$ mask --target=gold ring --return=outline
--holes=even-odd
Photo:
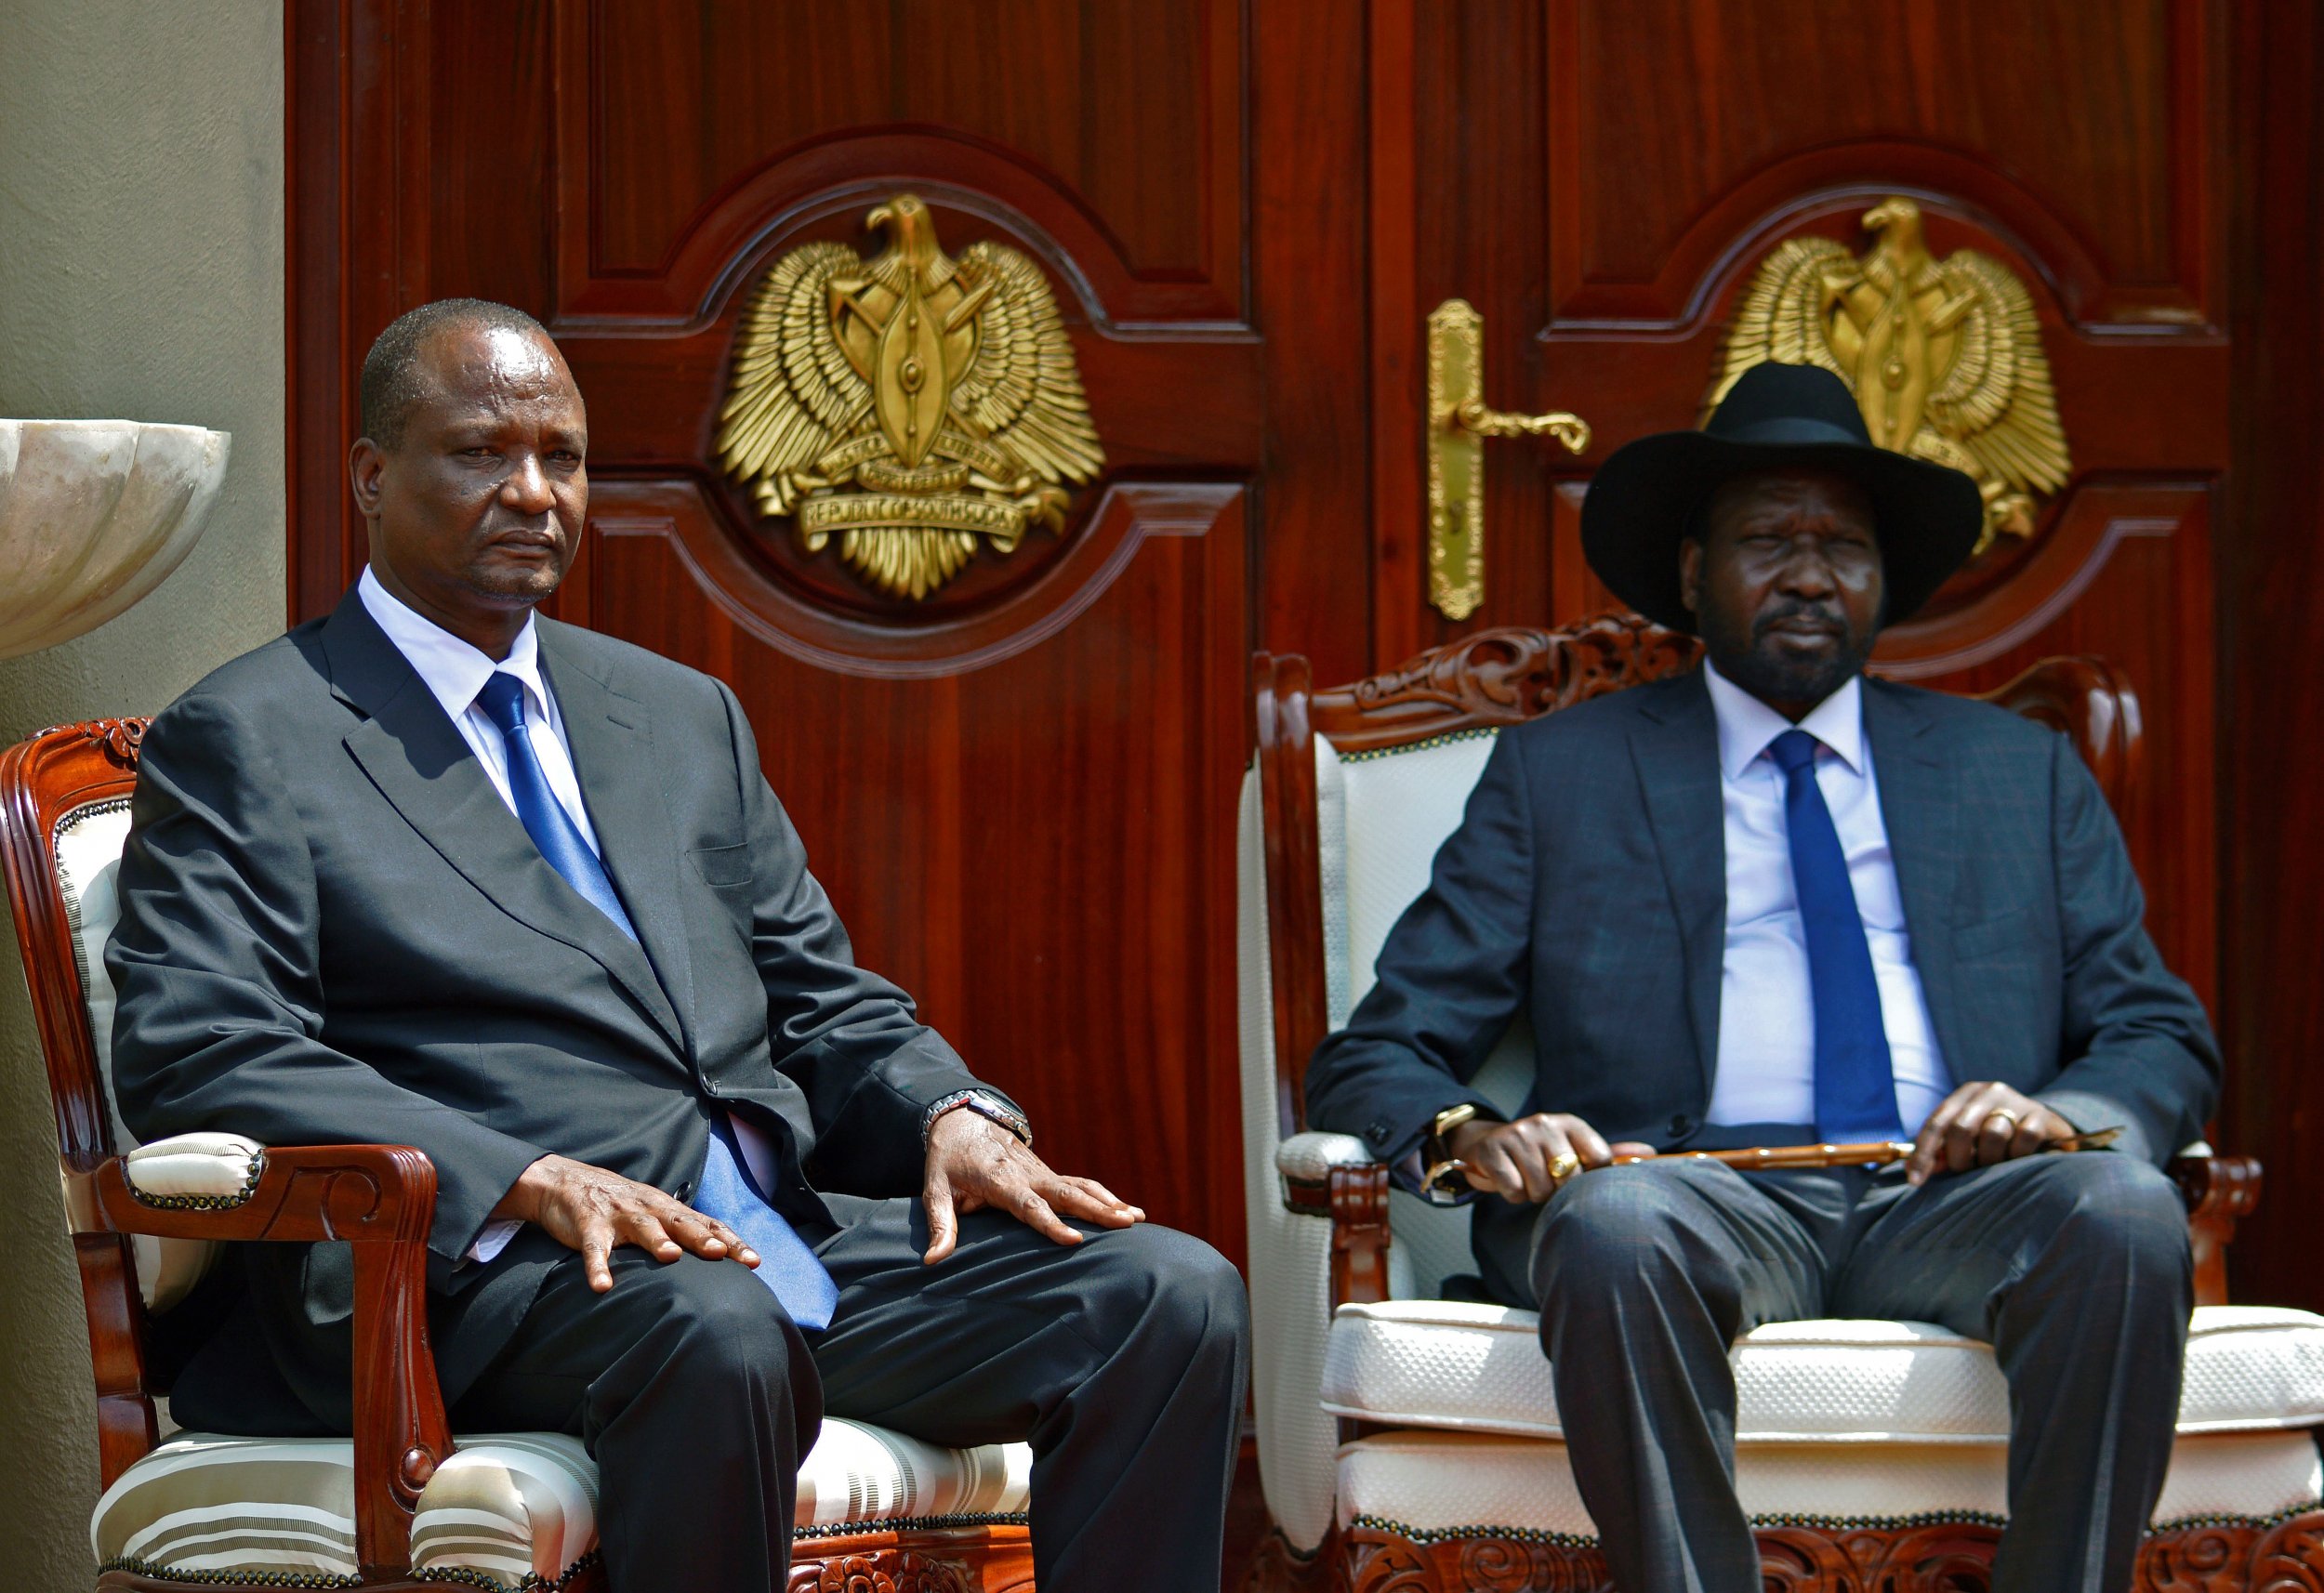
[[[1559,1154],[1551,1161],[1548,1167],[1548,1172],[1553,1183],[1559,1185],[1580,1171],[1582,1164],[1578,1156],[1569,1151]]]
[[[1997,1117],[2004,1118],[2009,1121],[2013,1136],[2022,1126],[2022,1121],[2014,1112],[2005,1107],[1993,1109],[1985,1120],[1988,1122]]]

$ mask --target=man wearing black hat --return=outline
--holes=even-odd
[[[1479,1192],[1472,1244],[1488,1289],[1505,1303],[1538,1309],[1572,1468],[1618,1585],[1632,1593],[1760,1588],[1760,1560],[1732,1479],[1736,1399],[1727,1346],[1763,1322],[1834,1316],[1930,1320],[1992,1343],[2013,1393],[2008,1528],[1995,1563],[1995,1593],[2124,1588],[2170,1458],[2193,1282],[2182,1207],[2159,1163],[2200,1134],[2217,1088],[2218,1051],[2199,1002],[2159,960],[2121,836],[2093,779],[2066,740],[2000,708],[1864,678],[1878,629],[1915,612],[1968,556],[1982,522],[1978,489],[1960,472],[1873,447],[1845,384],[1821,369],[1766,364],[1745,373],[1702,430],[1644,438],[1610,457],[1585,500],[1583,540],[1594,570],[1632,608],[1705,642],[1701,672],[1586,703],[1500,734],[1464,817],[1379,956],[1375,986],[1307,1071],[1310,1124],[1358,1134],[1409,1183],[1457,1159]],[[1903,1165],[1747,1173],[1706,1161],[1604,1167],[1617,1152],[1910,1139]],[[1537,1082],[1524,1115],[1509,1123],[1468,1082],[1521,1011],[1537,1035]],[[2109,1151],[2037,1155],[2069,1135],[2112,1129]]]

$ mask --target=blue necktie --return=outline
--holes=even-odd
[[[1872,960],[1840,838],[1814,771],[1818,742],[1796,728],[1777,736],[1768,750],[1786,778],[1785,810],[1790,859],[1808,954],[1814,1017],[1815,1101],[1818,1137],[1828,1143],[1905,1138],[1895,1098],[1893,1067]]]
[[[509,673],[495,672],[479,692],[477,701],[502,733],[507,755],[508,775],[517,814],[544,858],[577,892],[603,912],[633,942],[639,939],[598,857],[551,790],[527,731],[522,681]]]
[[[797,1326],[812,1332],[829,1326],[839,1295],[830,1273],[786,1220],[767,1203],[750,1178],[729,1121],[722,1115],[713,1117],[707,1156],[692,1205],[698,1210],[723,1222],[758,1253],[760,1261],[754,1275],[772,1291]]]
[[[734,1231],[761,1258],[755,1274],[777,1297],[796,1324],[810,1331],[827,1327],[837,1304],[838,1288],[821,1261],[750,1182],[725,1117],[712,1119],[710,1145],[693,1206]],[[600,909],[634,942],[639,939],[598,857],[550,788],[526,729],[522,682],[511,674],[495,672],[476,699],[504,736],[510,789],[518,816],[545,859],[577,892]]]

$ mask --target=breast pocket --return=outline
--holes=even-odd
[[[2035,950],[2036,923],[2030,909],[2019,908],[1967,925],[1955,925],[1951,935],[1955,961],[1964,963],[1986,959],[2014,959],[2027,956]]]
[[[705,882],[715,889],[730,889],[750,885],[753,878],[750,848],[746,842],[733,845],[691,849],[687,854]]]

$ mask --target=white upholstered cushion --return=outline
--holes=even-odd
[[[1295,1547],[1312,1550],[1329,1531],[1335,1483],[1336,1427],[1317,1402],[1328,1305],[1330,1223],[1285,1210],[1276,1163],[1280,1134],[1258,777],[1255,769],[1245,779],[1238,819],[1237,1006],[1248,1264],[1252,1286],[1252,1387],[1262,1490],[1270,1513]],[[1319,783],[1327,772],[1318,756]]]
[[[110,1052],[115,993],[103,961],[106,941],[119,916],[116,875],[131,821],[127,798],[116,798],[75,810],[59,823],[54,837],[58,878],[73,933],[73,949],[109,1109],[113,1107]],[[135,1142],[124,1135],[115,1148],[125,1151]],[[112,1114],[117,1134],[121,1134],[117,1109]]]
[[[1426,886],[1435,853],[1459,823],[1493,746],[1497,731],[1468,731],[1388,751],[1334,756],[1344,811],[1337,838],[1327,827],[1318,826],[1327,877],[1335,837],[1343,849],[1345,994],[1328,1012],[1332,1024],[1340,1025],[1374,983],[1377,957],[1393,923]],[[1327,960],[1334,949],[1327,933]]]
[[[1280,1143],[1275,1155],[1275,1166],[1285,1178],[1303,1182],[1318,1182],[1326,1179],[1333,1166],[1368,1165],[1373,1159],[1364,1141],[1355,1136],[1312,1131],[1297,1134]]]
[[[1928,1323],[1828,1320],[1767,1324],[1735,1346],[1738,1442],[1838,1444],[2005,1444],[2010,1426],[2007,1390],[1988,1346]],[[1386,1424],[1538,1437],[1562,1437],[1548,1363],[1540,1351],[1536,1313],[1499,1307],[1432,1300],[1341,1307],[1330,1330],[1322,1385],[1323,1405],[1331,1413]],[[2194,1312],[2180,1415],[2182,1433],[2240,1432],[2305,1428],[2324,1422],[2324,1319],[2304,1311],[2255,1307],[2213,1307]]]
[[[247,1579],[269,1574],[310,1580],[356,1575],[351,1447],[346,1440],[259,1440],[182,1433],[133,1465],[100,1498],[91,1523],[91,1545],[100,1564]],[[517,1587],[530,1577],[553,1582],[597,1547],[597,1469],[577,1440],[565,1435],[535,1433],[467,1436],[424,1488],[412,1523],[413,1567],[420,1574]],[[883,1520],[971,1525],[1022,1514],[1027,1505],[1030,1451],[1023,1443],[954,1451],[859,1423],[828,1418],[799,1473],[794,1531],[807,1536]]]
[[[196,1132],[164,1139],[130,1150],[124,1158],[126,1179],[136,1191],[152,1199],[195,1198],[231,1199],[246,1191],[263,1150],[257,1142],[241,1135],[216,1132]]]
[[[54,836],[58,879],[73,934],[72,945],[108,1112],[114,1128],[116,1150],[126,1153],[137,1145],[122,1124],[113,1089],[111,1047],[115,993],[104,962],[105,943],[119,916],[116,875],[131,821],[127,798],[115,798],[77,809],[59,823]],[[159,1313],[182,1299],[211,1264],[217,1247],[207,1242],[138,1235],[133,1240],[137,1277],[147,1310]]]
[[[1416,1534],[1458,1534],[1464,1529],[1517,1529],[1594,1540],[1595,1529],[1582,1505],[1562,1442],[1470,1433],[1407,1431],[1377,1435],[1345,1446],[1340,1452],[1338,1514],[1342,1524],[1363,1518]],[[1954,1511],[1999,1521],[2006,1516],[2006,1449],[1992,1444],[1896,1444],[1873,1447],[1738,1443],[1736,1488],[1746,1511],[1758,1521],[1881,1522]],[[2216,1517],[2261,1521],[2315,1504],[2324,1490],[2324,1468],[2306,1431],[2181,1436],[2153,1521],[2158,1526]]]

